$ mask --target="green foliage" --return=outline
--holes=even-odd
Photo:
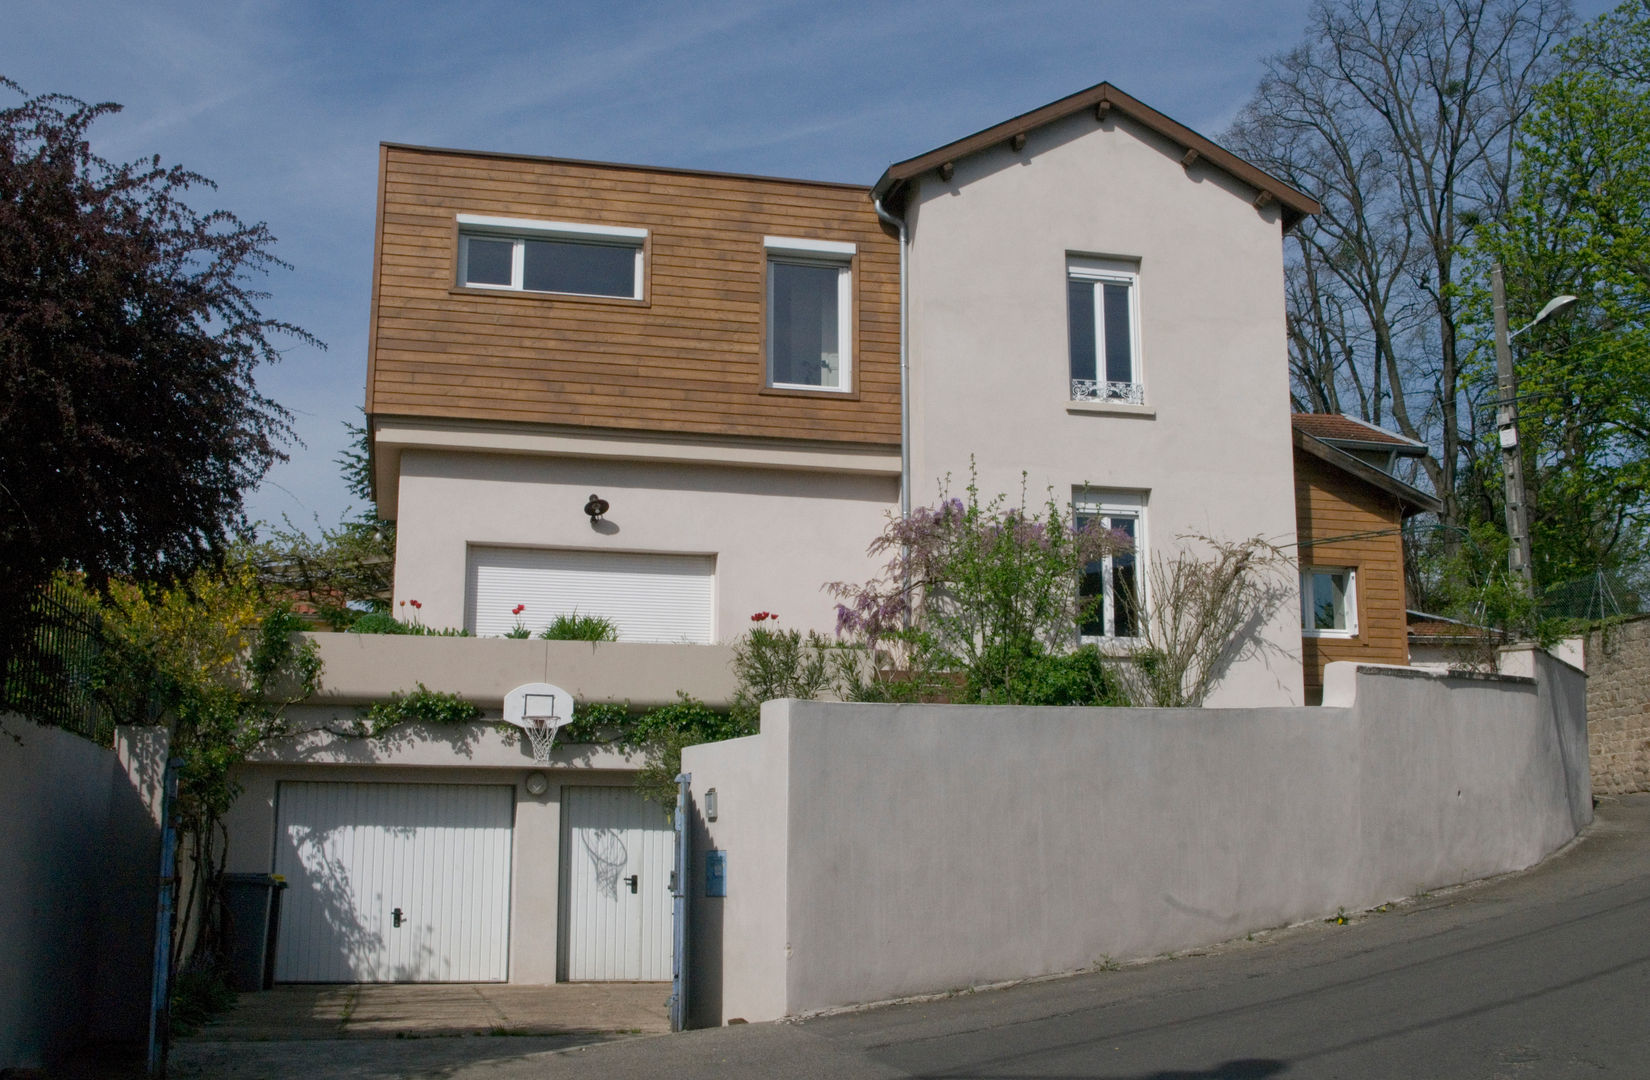
[[[733,666],[739,685],[734,698],[733,709],[754,731],[761,702],[784,698],[813,699],[833,688],[836,674],[830,661],[834,646],[812,630],[805,636],[796,630],[775,630],[761,624],[777,618],[766,611],[753,616],[753,626],[735,647]]]
[[[61,565],[77,568],[96,585],[124,575],[176,581],[223,556],[244,524],[243,497],[280,460],[291,435],[288,412],[257,391],[256,368],[279,360],[281,338],[321,344],[299,328],[264,317],[255,277],[280,264],[267,226],[245,223],[226,211],[198,212],[185,201],[211,181],[153,156],[118,165],[91,151],[91,126],[121,108],[52,94],[29,98],[15,82],[0,82],[0,236],[0,636],[1,671],[40,588]]]
[[[1045,705],[1054,706],[1114,706],[1128,704],[1108,661],[1091,644],[1068,653],[1055,653],[1039,647],[1023,653],[1002,649],[995,653],[987,653],[978,672],[970,672],[966,686],[967,700],[987,704]]]
[[[403,621],[386,612],[373,612],[360,615],[347,628],[349,633],[452,637],[467,637],[472,636],[468,630],[453,628],[432,628],[415,621]]]
[[[1023,485],[1018,507],[1008,507],[1006,495],[983,500],[972,477],[964,499],[943,497],[937,506],[915,509],[907,519],[893,519],[871,545],[870,554],[892,556],[880,576],[865,584],[837,583],[828,586],[838,599],[838,630],[852,635],[877,662],[848,681],[845,696],[863,700],[932,700],[932,695],[959,692],[959,682],[972,699],[1011,700],[1015,689],[1027,686],[1020,669],[1037,666],[1045,654],[1067,651],[1075,644],[1076,629],[1100,598],[1080,599],[1077,585],[1085,566],[1128,546],[1127,539],[1092,522],[1079,524],[1051,490],[1041,514],[1027,508]]]
[[[1650,561],[1650,322],[1650,133],[1650,5],[1633,0],[1591,24],[1565,46],[1561,72],[1539,89],[1519,130],[1515,196],[1505,215],[1480,226],[1469,252],[1483,278],[1492,259],[1505,267],[1509,319],[1516,330],[1556,294],[1575,294],[1581,301],[1570,313],[1535,327],[1512,343],[1519,380],[1519,421],[1536,582],[1541,587],[1591,578],[1599,571],[1634,571]],[[1500,457],[1491,415],[1496,394],[1493,355],[1486,345],[1472,374],[1484,413],[1483,437],[1463,498],[1478,521],[1503,521]],[[1490,337],[1490,302],[1486,285],[1466,298],[1480,337]]]
[[[560,742],[573,744],[598,744],[619,738],[630,724],[631,714],[627,704],[608,702],[584,702],[575,704],[573,720],[562,727],[557,736]]]
[[[602,616],[581,615],[575,613],[558,615],[538,635],[541,639],[596,642],[613,642],[617,640],[617,625],[612,621]]]
[[[226,1012],[236,1003],[237,995],[230,987],[222,969],[214,964],[194,964],[174,976],[169,1006],[169,1016],[172,1036],[186,1036],[194,1034],[205,1024]]]
[[[676,777],[681,773],[681,754],[684,747],[756,734],[757,729],[754,717],[747,713],[721,712],[682,693],[678,701],[644,713],[624,736],[625,745],[643,750],[646,762],[636,779],[636,788],[648,799],[664,807],[674,807],[677,791]]]
[[[1476,523],[1468,529],[1466,537],[1441,563],[1435,596],[1442,614],[1482,630],[1484,639],[1478,660],[1485,663],[1493,662],[1495,647],[1508,640],[1529,639],[1549,647],[1561,636],[1562,626],[1558,621],[1543,617],[1538,604],[1508,568],[1508,541],[1504,531],[1492,523]]]
[[[432,691],[420,682],[413,691],[403,694],[393,694],[389,700],[375,703],[368,708],[361,718],[363,734],[374,737],[402,723],[418,723],[437,726],[470,724],[479,719],[482,710],[455,693]]]

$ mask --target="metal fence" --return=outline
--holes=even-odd
[[[65,583],[56,580],[42,589],[28,615],[15,652],[0,676],[0,706],[42,724],[70,731],[103,745],[112,745],[115,723],[153,722],[158,714],[151,678],[131,661],[131,654],[107,634],[100,616],[84,596]]]

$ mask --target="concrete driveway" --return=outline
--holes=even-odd
[[[169,1074],[174,1077],[252,1078],[301,1075],[307,1080],[329,1080],[333,1077],[393,1077],[416,1073],[439,1076],[459,1067],[668,1031],[669,983],[577,983],[542,986],[491,984],[381,985],[294,985],[241,995],[234,1010],[173,1046]]]

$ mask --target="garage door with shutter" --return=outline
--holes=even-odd
[[[517,624],[516,606],[525,605],[519,620],[536,632],[558,615],[580,614],[605,617],[617,625],[619,641],[712,643],[714,639],[714,557],[708,556],[472,546],[469,551],[466,628],[480,636],[502,636]]]
[[[284,782],[278,788],[276,872],[286,876],[274,977],[283,982],[500,982],[507,979],[514,789],[504,785]]]
[[[564,977],[570,981],[660,981],[672,978],[672,899],[670,883],[674,854],[674,830],[661,808],[643,798],[633,787],[564,787],[563,904]]]

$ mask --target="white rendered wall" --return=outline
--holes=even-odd
[[[395,585],[396,614],[408,615],[400,601],[420,601],[419,617],[430,627],[462,626],[468,544],[713,555],[716,561],[715,616],[718,641],[731,641],[748,628],[751,614],[766,610],[780,615],[780,627],[835,632],[834,602],[820,587],[831,580],[866,580],[876,568],[864,551],[898,504],[897,478],[715,466],[406,450],[401,455]],[[604,524],[594,527],[581,509],[592,492],[611,503]]]
[[[1150,493],[1146,511],[1147,547],[1167,552],[1180,534],[1207,534],[1236,540],[1258,535],[1288,546],[1294,541],[1295,517],[1285,339],[1281,228],[1275,207],[1257,212],[1251,191],[1206,164],[1180,165],[1181,149],[1115,115],[1103,123],[1086,112],[1032,132],[1022,153],[1004,146],[958,160],[951,183],[926,173],[911,201],[912,504],[931,504],[945,474],[959,495],[974,457],[982,493],[1018,495],[1024,471],[1031,503],[1041,505],[1048,487],[1063,502],[1077,486]],[[1146,389],[1145,408],[1096,412],[1070,409],[1066,276],[1068,253],[1139,260],[1140,366]],[[1257,639],[1266,644],[1230,672],[1209,705],[1299,704],[1302,694],[1297,587],[1291,573],[1280,578],[1288,596]]]
[[[728,899],[709,901],[695,879],[695,1023],[757,1020],[1052,973],[1189,948],[1529,866],[1568,842],[1592,818],[1583,674],[1543,653],[1525,653],[1506,666],[1527,676],[1452,677],[1410,669],[1331,664],[1323,708],[1185,709],[1032,708],[769,701],[758,737],[685,749],[698,814],[708,786],[718,787],[719,818],[696,840],[727,851]],[[772,929],[776,910],[784,910],[783,935]]]

